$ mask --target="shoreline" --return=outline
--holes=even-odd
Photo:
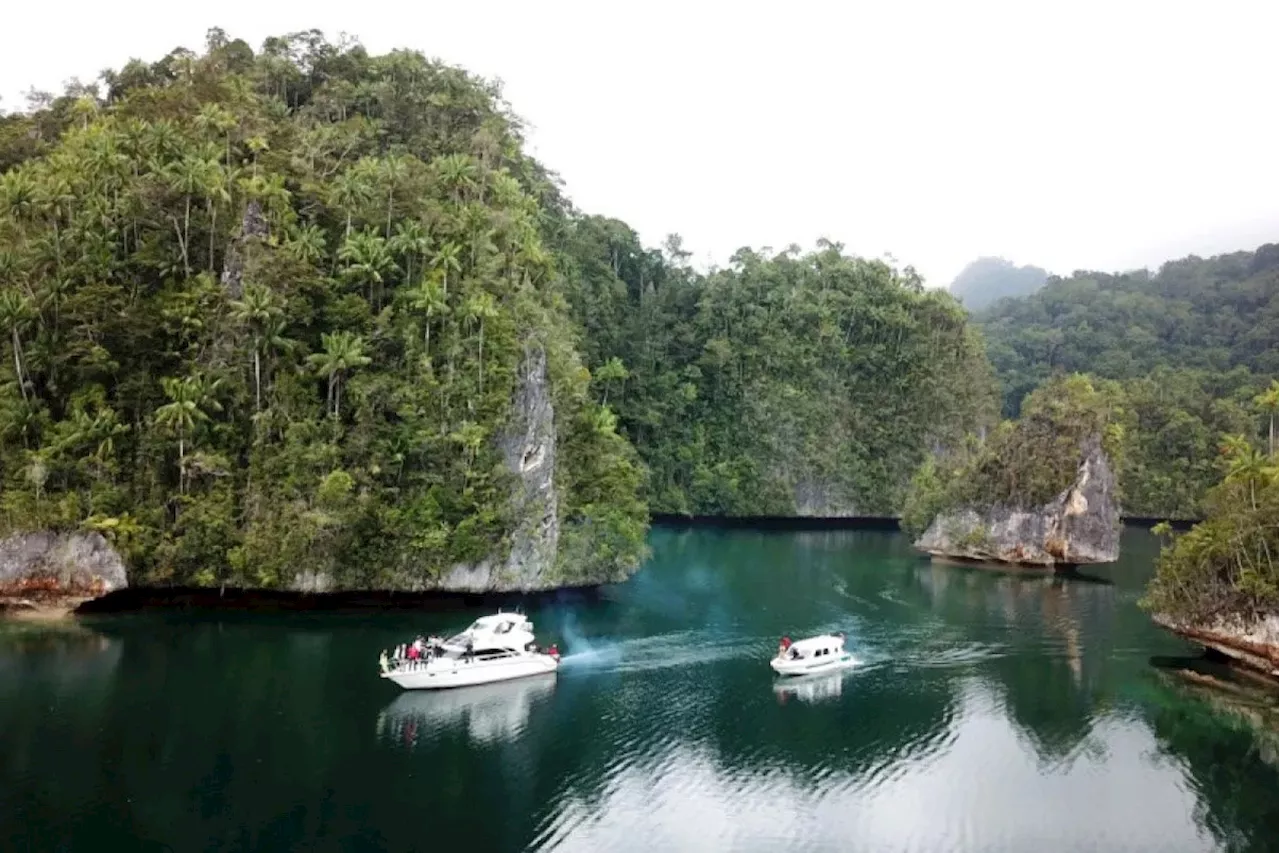
[[[400,591],[371,589],[322,592],[244,588],[164,587],[127,587],[98,597],[79,595],[13,595],[0,597],[0,621],[55,622],[86,615],[128,613],[156,610],[204,610],[254,612],[331,612],[406,611],[455,612],[477,607],[511,607],[562,601],[600,600],[609,583],[526,591]],[[654,529],[691,530],[756,531],[766,533],[854,530],[898,531],[898,518],[887,516],[741,516],[683,515],[654,513],[649,521]],[[1069,567],[992,565],[920,553],[919,557],[944,564],[1012,574],[1090,578]],[[1121,519],[1126,526],[1143,526],[1148,520]]]
[[[724,529],[752,529],[783,532],[814,530],[866,529],[879,530],[900,530],[900,519],[896,516],[786,516],[764,515],[733,516],[723,515],[687,515],[675,513],[652,513],[649,519],[650,525],[656,527]],[[1120,522],[1126,527],[1146,529],[1166,521],[1175,530],[1187,530],[1200,521],[1192,519],[1166,519],[1157,517],[1121,515]]]
[[[1280,651],[1275,642],[1275,619],[1272,617],[1269,632],[1264,619],[1250,625],[1228,624],[1188,624],[1161,614],[1151,614],[1153,623],[1172,634],[1200,648],[1207,659],[1216,661],[1241,674],[1266,681],[1273,685],[1280,679]]]
[[[92,597],[74,596],[56,596],[45,598],[36,598],[13,596],[2,596],[0,600],[0,620],[9,621],[36,623],[57,622],[73,618],[81,606],[94,600]]]
[[[83,601],[70,612],[70,616],[131,613],[147,611],[207,611],[277,613],[300,612],[362,612],[377,611],[456,612],[479,607],[512,608],[570,601],[578,602],[600,600],[605,584],[523,592],[477,592],[362,590],[330,592],[310,592],[248,588],[158,587],[132,587],[112,592],[98,598]]]

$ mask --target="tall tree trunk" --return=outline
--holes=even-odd
[[[20,342],[17,327],[13,326],[11,329],[12,342],[16,375],[22,398],[24,402],[28,400],[27,389],[26,391],[21,354]]]
[[[479,331],[479,352],[478,375],[479,393],[482,398],[483,395],[483,379],[484,371],[483,352],[484,330],[484,321],[481,319]]]
[[[216,229],[216,207],[210,198],[209,203],[209,212],[211,221],[210,228],[208,269],[211,274],[214,270],[215,237]]]
[[[255,411],[261,412],[261,397],[260,393],[261,387],[260,358],[260,350],[258,338],[255,335],[254,342],[254,364],[255,386]]]
[[[189,241],[190,212],[191,202],[191,197],[187,194],[185,202],[183,239],[182,243],[183,247],[183,256],[185,273],[189,277],[191,273],[189,259],[189,253],[188,249]]]

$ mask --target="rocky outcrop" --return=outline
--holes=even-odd
[[[1120,515],[1116,497],[1116,481],[1108,459],[1098,441],[1087,445],[1072,483],[1047,504],[1031,509],[1001,506],[985,508],[965,508],[939,514],[915,543],[915,547],[933,556],[1049,567],[1114,562],[1119,556]]]
[[[518,521],[510,537],[510,550],[504,559],[490,559],[474,565],[456,564],[440,578],[439,588],[460,591],[527,591],[552,588],[559,584],[552,578],[560,533],[555,483],[556,431],[545,353],[538,345],[530,344],[526,349],[519,368],[511,423],[498,441],[506,466],[518,479],[511,498],[513,516]]]
[[[250,199],[244,208],[239,234],[230,241],[227,249],[220,281],[231,298],[239,299],[242,294],[244,269],[250,240],[264,240],[269,234],[268,224],[260,204],[256,199]]]
[[[432,583],[421,583],[402,590],[410,592],[442,591],[455,592],[522,592],[551,589],[561,585],[554,572],[559,544],[560,528],[555,478],[557,433],[545,352],[539,345],[529,343],[520,362],[510,422],[497,440],[506,467],[514,477],[510,509],[516,525],[509,535],[509,550],[475,563],[459,563],[448,568]],[[298,592],[323,593],[339,591],[331,576],[325,571],[306,566],[296,574],[290,588]]]
[[[100,596],[128,585],[125,566],[119,554],[101,534],[96,532],[61,533],[42,531],[14,534],[0,541],[0,597],[6,609],[36,609],[59,606],[65,602],[72,606],[83,600]]]
[[[1280,614],[1271,614],[1261,617],[1224,616],[1210,622],[1193,623],[1158,614],[1152,618],[1162,627],[1222,656],[1239,668],[1275,678],[1280,676]]]
[[[796,482],[793,488],[793,495],[796,516],[812,518],[855,518],[860,516],[857,508],[843,497],[843,489],[833,484],[806,478]]]

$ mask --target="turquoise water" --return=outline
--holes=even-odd
[[[1193,689],[1158,663],[1191,650],[1154,627],[1136,606],[1156,545],[1144,531],[1126,531],[1123,561],[1069,581],[935,565],[918,558],[896,532],[769,532],[657,529],[652,535],[653,559],[635,578],[592,601],[567,599],[529,609],[542,642],[557,641],[566,653],[559,675],[464,691],[405,694],[375,676],[377,651],[413,633],[460,628],[480,612],[317,614],[154,613],[86,619],[79,630],[0,626],[0,848],[19,850],[667,850],[1170,851],[1278,849],[1274,703]],[[766,666],[781,634],[798,637],[843,629],[859,664],[835,675],[778,683]]]

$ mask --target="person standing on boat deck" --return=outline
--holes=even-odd
[[[473,643],[469,638],[466,644],[465,656],[468,663],[472,661],[474,656]]]
[[[380,670],[384,673],[388,671],[389,667],[389,662],[387,652],[385,649],[380,652],[379,663]]]

